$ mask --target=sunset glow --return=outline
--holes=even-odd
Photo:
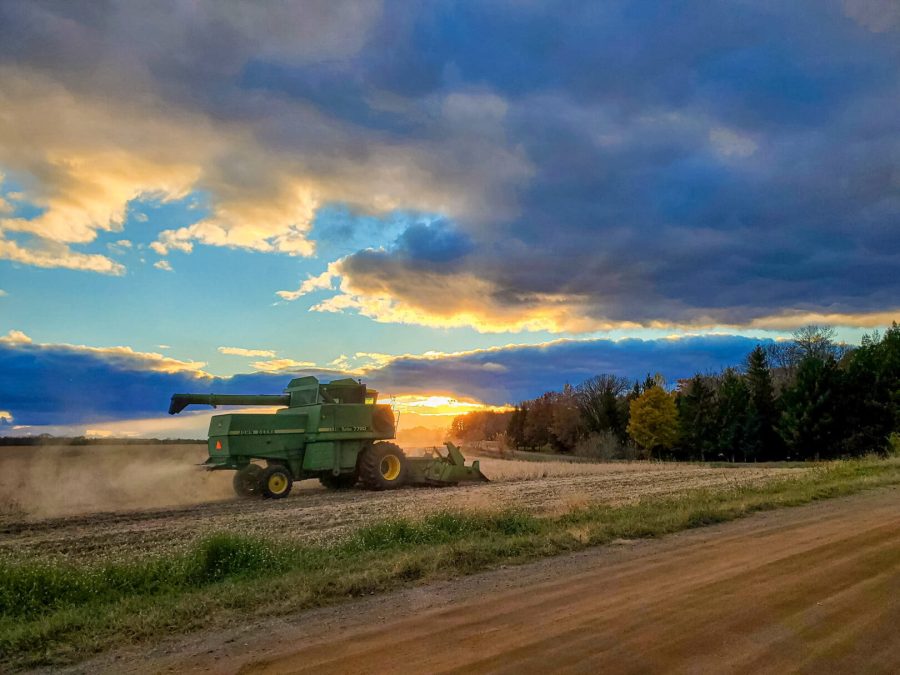
[[[465,400],[455,399],[447,396],[431,395],[417,395],[409,394],[395,397],[392,399],[399,411],[412,413],[422,416],[453,416],[470,412],[483,410],[502,411],[509,410],[509,406],[493,406],[471,400]]]
[[[740,364],[750,350],[811,323],[830,324],[849,345],[900,317],[898,150],[900,146],[900,14],[885,0],[711,3],[540,3],[383,3],[377,0],[248,4],[163,2],[7,2],[0,13],[0,433],[204,434],[200,415],[175,423],[165,415],[172,392],[279,393],[296,375],[359,379],[393,400],[404,424],[445,425],[458,413],[499,409],[605,372],[637,380],[659,370],[669,381]]]

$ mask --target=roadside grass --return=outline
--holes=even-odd
[[[670,497],[646,499],[623,506],[590,505],[550,518],[515,511],[493,512],[444,512],[417,519],[391,519],[362,528],[338,544],[318,547],[230,534],[213,534],[184,554],[114,564],[66,565],[44,562],[0,563],[0,665],[7,669],[73,663],[115,646],[145,642],[176,633],[221,627],[253,617],[285,613],[394,589],[410,583],[471,573],[500,564],[514,564],[625,539],[646,538],[733,519],[761,511],[856,493],[869,488],[900,484],[900,460],[865,459],[820,465],[802,475],[757,485],[714,490],[697,490]]]

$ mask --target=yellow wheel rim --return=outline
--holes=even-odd
[[[268,480],[268,488],[271,493],[276,494],[281,494],[287,488],[287,481],[286,477],[279,473],[275,473],[270,476]]]
[[[401,469],[401,463],[398,457],[394,455],[387,455],[382,460],[380,466],[382,477],[386,480],[391,481],[395,480],[399,477]]]

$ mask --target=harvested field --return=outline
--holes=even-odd
[[[314,481],[299,482],[291,496],[283,501],[247,501],[231,498],[230,472],[210,473],[192,466],[205,456],[204,446],[156,446],[52,448],[0,450],[0,500],[8,505],[0,523],[0,558],[64,558],[70,561],[98,559],[114,560],[183,549],[208,533],[230,531],[321,543],[331,542],[363,524],[393,516],[414,516],[449,509],[498,509],[516,507],[535,513],[558,513],[589,502],[622,503],[650,495],[672,494],[695,488],[721,488],[763,482],[779,476],[797,475],[797,469],[740,467],[722,468],[683,464],[647,463],[580,464],[560,462],[539,463],[484,459],[481,470],[494,482],[443,489],[407,489],[391,492],[329,492]]]

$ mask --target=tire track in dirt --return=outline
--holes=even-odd
[[[65,670],[71,673],[139,673],[156,672],[245,674],[390,672],[394,673],[649,672],[694,673],[895,673],[900,656],[896,633],[900,613],[900,488],[886,488],[849,497],[757,514],[743,519],[652,540],[630,542],[414,587],[286,616],[252,619],[227,628],[171,637],[156,645],[130,647]]]
[[[780,476],[797,474],[795,469],[715,468],[691,465],[611,465],[590,465],[589,473],[480,484],[467,484],[445,489],[408,489],[386,492],[347,491],[334,493],[321,488],[316,481],[303,481],[289,498],[277,501],[231,500],[202,503],[192,506],[89,514],[39,520],[21,520],[0,524],[0,558],[30,557],[119,560],[139,555],[179,551],[214,530],[284,538],[296,541],[323,543],[333,541],[362,525],[393,516],[414,517],[445,509],[486,510],[514,507],[537,513],[563,512],[577,505],[594,502],[622,503],[650,495],[667,495],[699,487],[719,489],[768,480]]]
[[[670,546],[657,554],[634,556],[563,578],[551,573],[552,561],[543,566],[546,578],[555,579],[454,604],[442,609],[408,614],[404,618],[300,640],[301,646],[284,644],[284,652],[247,665],[241,673],[363,673],[369,663],[384,672],[463,672],[483,673],[558,672],[719,672],[742,673],[789,672],[896,672],[900,654],[894,631],[900,616],[900,506],[895,489],[841,501],[846,509],[831,508],[829,518],[804,518],[802,510],[769,515],[774,527],[748,532],[744,522],[720,527],[720,532],[738,532],[744,536],[706,537],[702,545]],[[236,672],[238,663],[220,661],[218,672]],[[789,521],[787,528],[779,524],[781,515]],[[307,623],[304,632],[319,628]]]

